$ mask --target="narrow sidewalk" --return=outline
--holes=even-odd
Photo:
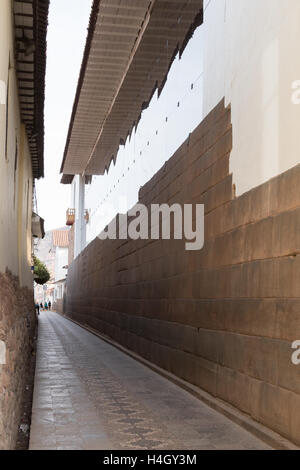
[[[124,353],[82,328],[53,312],[42,312],[39,318],[39,334],[30,444],[30,450],[90,450],[163,449],[202,450],[233,449],[242,450],[255,449],[259,450],[270,449],[267,445],[231,421],[174,384]]]

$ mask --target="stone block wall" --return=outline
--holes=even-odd
[[[53,303],[52,310],[59,313],[63,313],[63,299],[58,299]]]
[[[74,225],[72,225],[68,233],[69,246],[68,247],[68,265],[72,265],[71,264],[74,259]]]
[[[6,346],[6,364],[0,366],[0,450],[8,450],[15,449],[18,435],[18,429],[21,422],[21,418],[22,404],[30,372],[31,361],[34,361],[33,350],[34,352],[34,341],[36,329],[36,317],[33,298],[33,292],[26,288],[20,288],[18,280],[7,271],[5,274],[0,274],[0,340],[4,342]]]
[[[158,365],[229,403],[286,437],[300,444],[300,369],[291,362],[291,342],[300,337],[300,165],[241,196],[236,199],[229,169],[229,162],[232,145],[231,114],[222,101],[195,130],[164,166],[140,191],[140,202],[145,204],[158,203],[205,203],[205,245],[203,250],[196,252],[185,252],[184,241],[173,240],[103,241],[95,239],[69,267],[67,285],[66,313],[83,324],[87,324]]]

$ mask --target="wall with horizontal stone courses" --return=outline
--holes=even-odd
[[[69,246],[68,249],[68,265],[72,265],[71,264],[74,259],[74,225],[72,225],[68,233]]]
[[[29,378],[31,361],[34,361],[33,350],[34,352],[34,340],[36,329],[36,317],[33,298],[33,292],[26,287],[20,288],[18,279],[12,275],[8,271],[4,274],[0,274],[0,340],[5,342],[6,348],[6,364],[0,366],[0,450],[10,450],[15,448],[18,434],[18,429],[21,422],[21,413],[24,395],[25,394],[27,382]]]
[[[205,248],[197,253],[184,251],[184,241],[145,240],[131,241],[102,241],[95,239],[70,266],[67,281],[66,313],[72,318],[96,329],[156,364],[229,403],[300,445],[300,370],[291,363],[291,342],[300,337],[300,165],[235,199],[229,167],[232,138],[230,109],[225,109],[223,100],[195,130],[167,163],[140,191],[140,203],[205,203]]]
[[[52,310],[59,313],[63,313],[63,299],[58,299],[53,303]]]

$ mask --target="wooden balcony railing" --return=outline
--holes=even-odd
[[[68,209],[66,213],[66,225],[71,226],[74,224],[75,220],[75,209]]]
[[[66,225],[71,226],[75,223],[75,209],[68,209],[66,215]],[[87,224],[89,221],[89,211],[87,210],[85,210],[84,214],[84,218],[85,218]]]

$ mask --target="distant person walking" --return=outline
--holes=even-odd
[[[52,306],[50,299],[48,303],[49,311],[51,310],[51,306]]]
[[[48,305],[47,300],[44,305],[45,310],[48,310]]]
[[[40,303],[40,309],[43,310],[43,305],[44,304]]]
[[[36,312],[39,316],[40,312],[40,307],[39,303],[36,303],[35,306]]]

